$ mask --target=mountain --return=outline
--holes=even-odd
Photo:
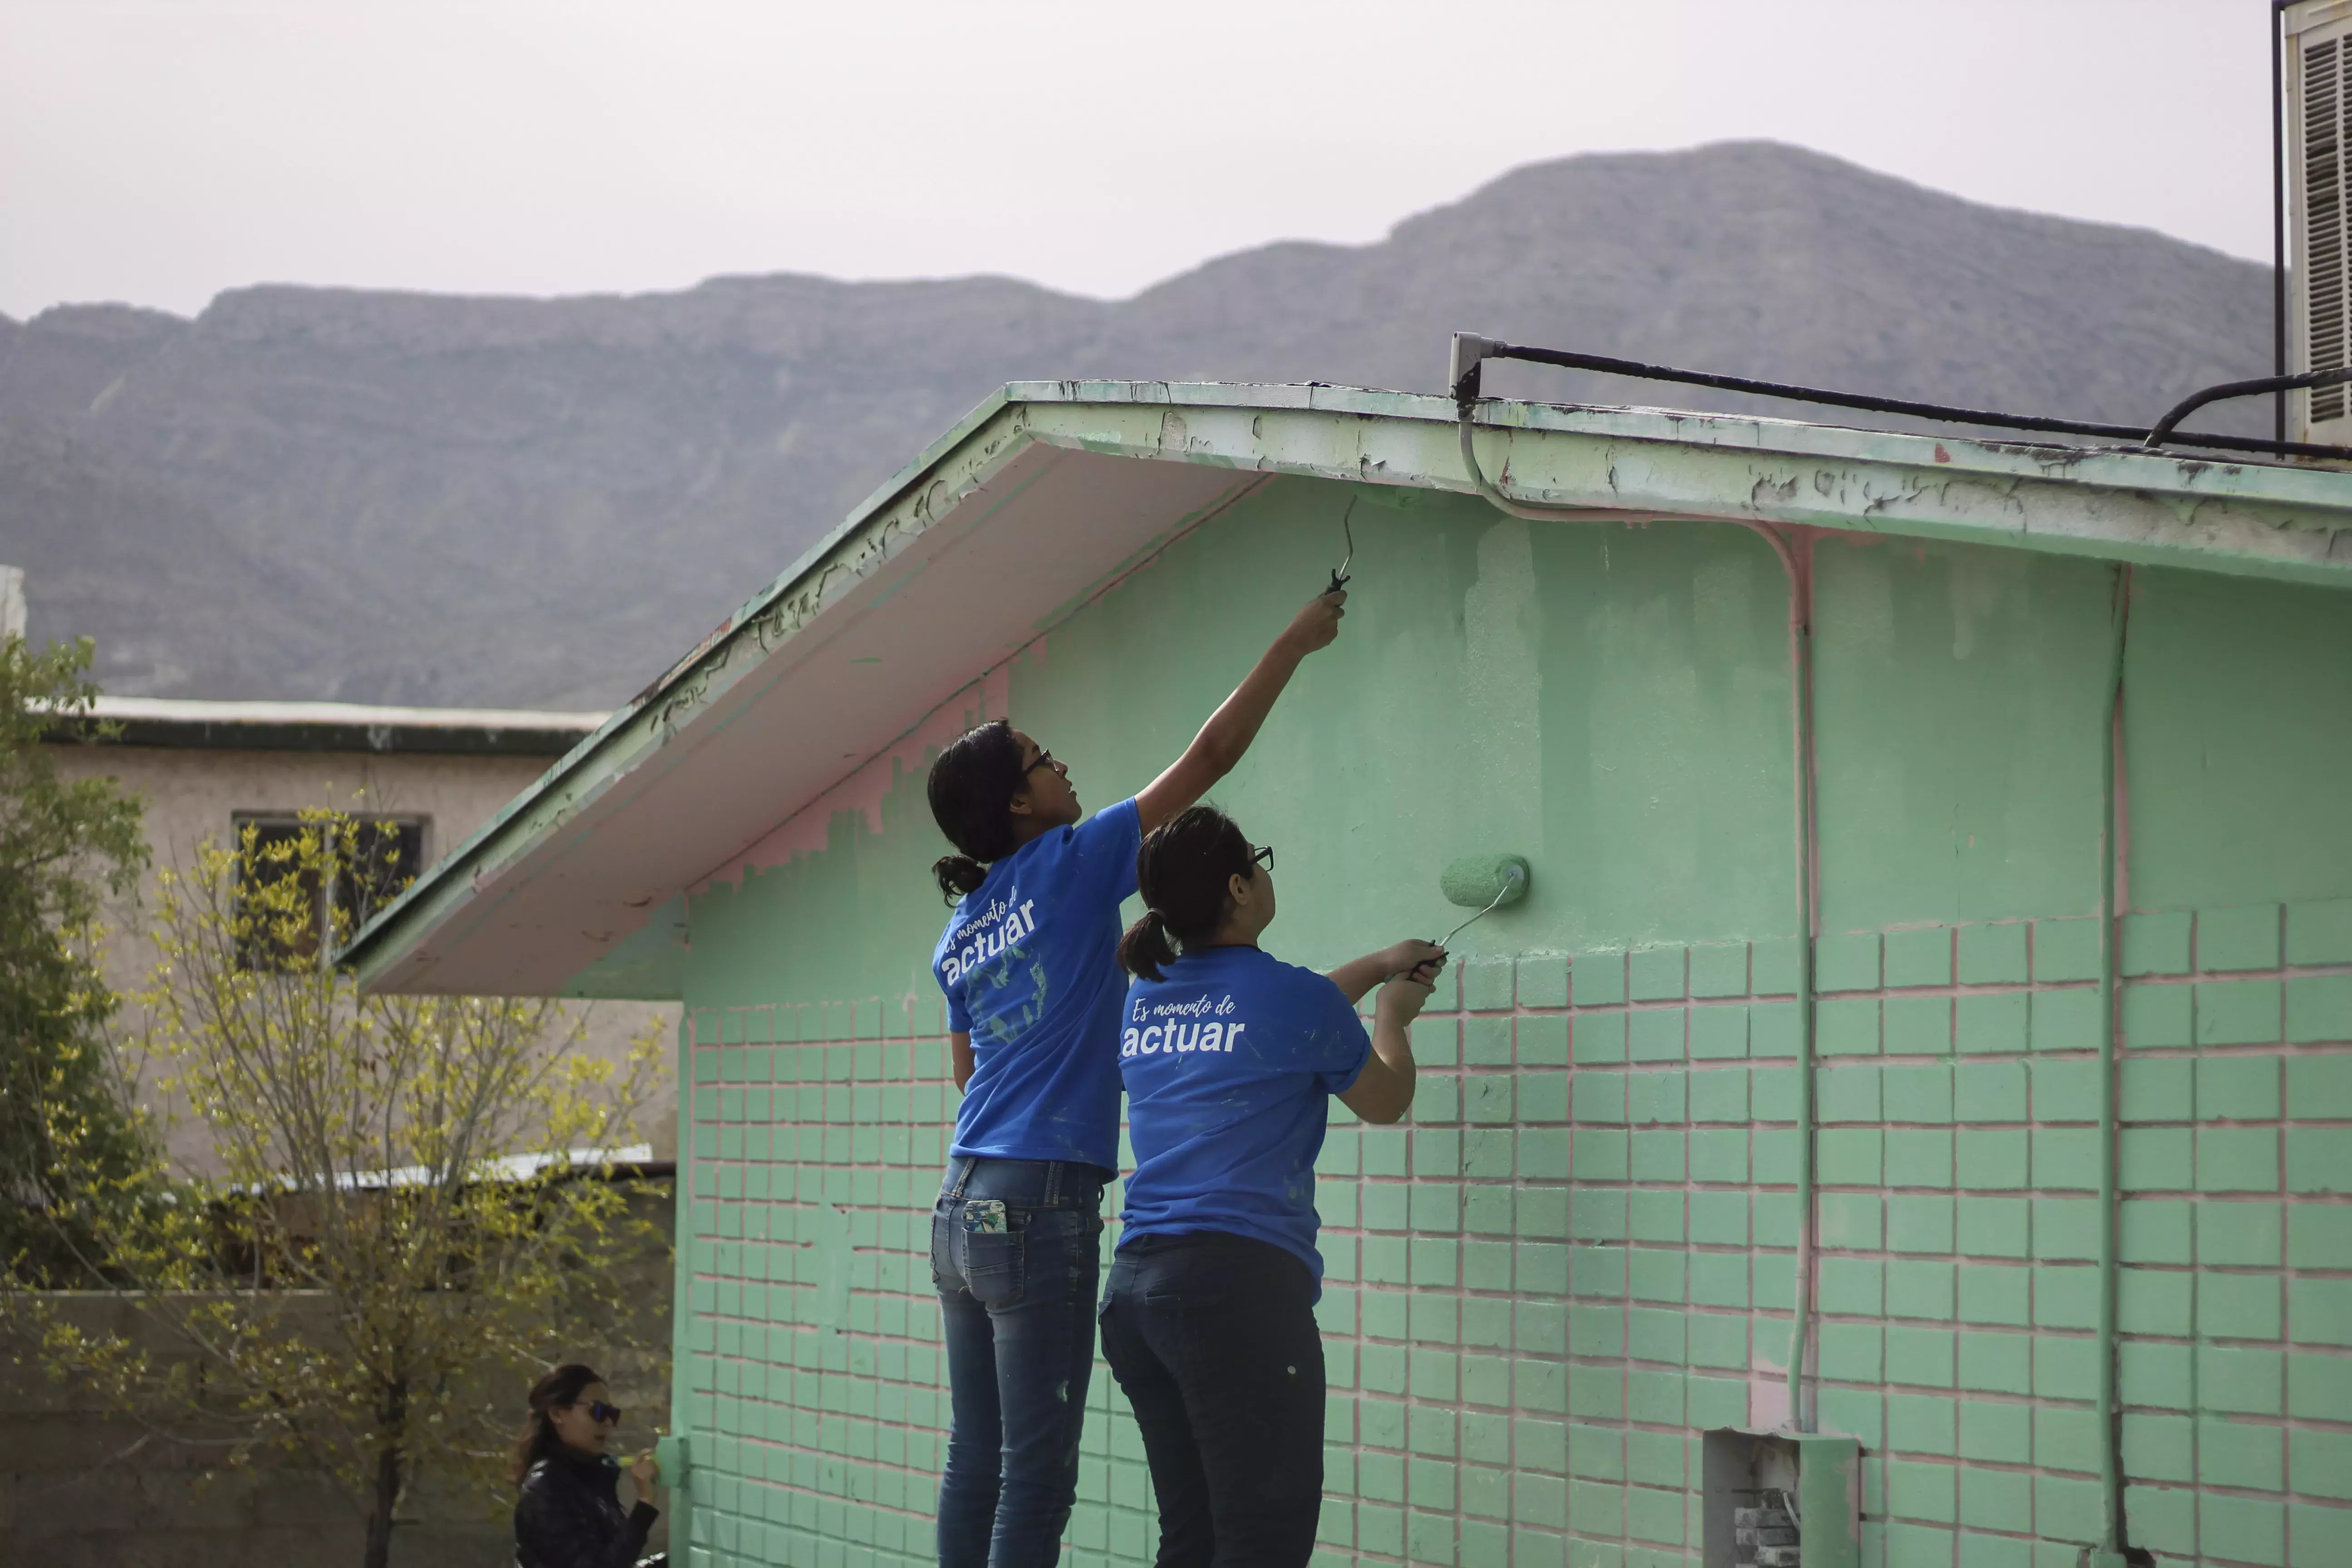
[[[60,306],[21,324],[0,318],[0,560],[27,567],[34,637],[95,636],[105,685],[117,693],[567,707],[613,704],[637,689],[993,386],[1012,378],[1096,375],[1331,382],[1438,391],[1453,330],[1738,374],[1979,406],[2143,425],[2196,386],[2268,370],[2271,295],[2268,269],[2149,232],[1989,208],[1785,145],[1742,142],[1663,154],[1585,155],[1522,168],[1362,247],[1283,242],[1217,259],[1120,302],[1091,301],[1002,278],[852,284],[798,275],[716,279],[677,294],[530,300],[267,287],[225,292],[193,321],[117,306]],[[1511,365],[1488,374],[1494,393],[1738,408],[1738,399]],[[2200,420],[2207,428],[2263,432],[2267,405],[2242,403]]]

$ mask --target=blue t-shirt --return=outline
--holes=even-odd
[[[1370,1037],[1351,1005],[1330,979],[1246,946],[1228,946],[1181,955],[1159,982],[1135,981],[1120,1025],[1119,1064],[1129,1099],[1129,1130],[1137,1164],[1126,1185],[1122,1240],[1142,1235],[1214,1231],[1278,1245],[1300,1258],[1320,1282],[1314,1163],[1326,1134],[1328,1097],[1352,1087],[1370,1055]]]
[[[958,901],[933,956],[933,971],[948,1000],[950,1028],[971,1035],[975,1066],[961,1104],[950,1152],[960,1156],[1082,1163],[1117,1169],[1119,1079],[1116,1052],[1123,973],[1117,964],[1120,901],[1134,891],[1140,836],[1138,808],[1130,798],[1074,826],[1049,832],[991,866],[982,885]]]

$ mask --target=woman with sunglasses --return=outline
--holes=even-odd
[[[1335,640],[1346,595],[1335,589],[1304,607],[1176,760],[1138,795],[1085,819],[1069,770],[1029,735],[999,720],[969,731],[941,751],[927,784],[935,820],[957,850],[932,868],[953,909],[931,962],[948,1001],[953,1078],[963,1093],[932,1228],[932,1260],[950,1381],[950,1428],[939,1503],[938,1553],[941,1568],[1051,1568],[1075,1499],[1081,1426],[1093,1358],[1102,1185],[1117,1173],[1118,1141],[1119,902],[1133,891],[1140,837],[1188,807],[1239,762],[1302,659]]]
[[[1127,1179],[1123,1227],[1100,1317],[1104,1355],[1137,1416],[1161,1516],[1158,1568],[1301,1568],[1313,1553],[1323,1486],[1324,1365],[1315,1308],[1321,1289],[1314,1169],[1334,1095],[1366,1122],[1394,1123],[1412,1104],[1416,1076],[1408,1033],[1446,958],[1442,947],[1409,940],[1320,973],[1277,961],[1258,945],[1276,912],[1271,848],[1254,848],[1231,819],[1212,806],[1193,806],[1144,838],[1138,863],[1146,911],[1121,940],[1119,961],[1132,973],[1119,1047],[1136,1169]],[[1369,1037],[1355,1007],[1376,985],[1381,989]]]
[[[629,1471],[636,1501],[625,1513],[617,1500],[618,1466],[606,1449],[623,1415],[598,1373],[581,1363],[566,1363],[550,1370],[530,1389],[527,1422],[515,1447],[513,1472],[520,1491],[514,1516],[518,1568],[627,1568],[635,1563],[659,1511],[651,1504],[659,1469],[650,1453],[638,1458]],[[647,1563],[666,1565],[667,1553]]]

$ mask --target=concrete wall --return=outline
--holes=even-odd
[[[1220,801],[1281,855],[1276,953],[1318,965],[1450,922],[1435,875],[1455,854],[1517,849],[1536,867],[1530,899],[1465,933],[1458,978],[1415,1031],[1423,1088],[1404,1126],[1361,1129],[1339,1108],[1322,1166],[1330,1393],[1322,1561],[1652,1568],[1695,1560],[1697,1431],[1782,1418],[1798,1257],[1792,723],[1782,574],[1759,541],[1726,526],[1527,524],[1456,499],[1363,490],[1354,518],[1357,578],[1341,645],[1310,663]],[[1864,1559],[1871,1564],[2057,1568],[2097,1533],[2097,922],[2111,569],[2091,560],[1837,537],[1814,545],[1820,800],[1818,1414],[1864,1443]],[[2326,593],[2145,569],[2135,575],[2126,668],[2121,1390],[2130,1538],[2170,1563],[2341,1564],[2352,1527],[2352,857],[2341,805],[2352,764],[2352,604]],[[927,957],[940,923],[918,739],[780,829],[691,901],[678,1402],[697,1443],[693,1562],[867,1568],[925,1561],[947,1404],[926,1261],[929,1215],[954,1101]],[[1277,480],[955,697],[922,734],[1007,711],[1065,759],[1090,807],[1133,791],[1174,752],[1336,557],[1346,486]],[[1150,1561],[1155,1520],[1139,1441],[1108,1374],[1097,1372],[1069,1556],[1084,1567]]]
[[[419,755],[66,745],[51,750],[66,777],[110,776],[142,801],[154,871],[192,866],[204,840],[234,843],[233,816],[242,812],[291,813],[312,807],[381,812],[429,818],[425,853],[428,863],[453,848],[546,769],[546,758],[524,756]],[[106,973],[128,998],[149,986],[156,952],[145,933],[153,912],[152,871],[139,900],[122,900],[110,910]],[[567,1005],[568,1016],[586,1013],[591,1023],[583,1049],[616,1058],[649,1021],[674,1029],[677,1008],[622,1003]],[[674,1156],[675,1089],[665,1079],[643,1121],[659,1159]],[[210,1152],[201,1128],[184,1122],[173,1129],[173,1153],[204,1169]],[[134,1042],[142,1031],[142,1012],[132,1000],[120,1016],[120,1035]]]
[[[208,1473],[205,1450],[173,1444],[108,1413],[81,1390],[44,1377],[17,1345],[8,1344],[0,1373],[0,1562],[53,1568],[349,1568],[359,1560],[364,1525],[352,1500],[327,1479],[272,1453],[250,1469]],[[654,1308],[641,1339],[580,1345],[567,1352],[603,1372],[627,1414],[619,1441],[634,1451],[668,1421],[667,1362],[669,1259],[661,1249],[601,1260]],[[421,1487],[394,1533],[394,1568],[498,1568],[513,1563],[510,1498],[484,1500],[445,1484]],[[107,1327],[162,1352],[170,1346],[135,1310],[108,1297],[69,1297],[75,1315],[90,1327]],[[674,1206],[666,1184],[649,1184],[633,1206],[667,1233]],[[485,1390],[486,1402],[521,1426],[524,1386]],[[667,1545],[667,1503],[650,1550]]]

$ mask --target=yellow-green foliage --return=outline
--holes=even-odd
[[[658,1056],[650,1034],[619,1065],[585,1056],[551,1002],[364,995],[320,952],[345,940],[370,900],[336,897],[339,881],[367,868],[386,895],[415,868],[384,868],[373,826],[316,812],[296,835],[204,847],[194,865],[163,876],[153,921],[159,963],[144,1005],[163,1086],[204,1131],[218,1169],[204,1175],[147,1169],[87,1205],[99,1254],[88,1259],[134,1300],[166,1350],[159,1355],[77,1327],[49,1300],[20,1292],[14,1302],[55,1371],[106,1391],[122,1408],[240,1464],[272,1445],[328,1467],[371,1516],[369,1562],[381,1563],[399,1500],[422,1474],[470,1480],[495,1496],[521,1391],[535,1368],[575,1352],[585,1331],[608,1343],[646,1303],[623,1300],[604,1260],[651,1239],[601,1164],[632,1136]]]
[[[151,1160],[145,1126],[126,1098],[107,1028],[119,1003],[99,969],[100,894],[130,892],[146,859],[138,801],[124,796],[110,779],[61,777],[57,760],[65,738],[96,739],[106,728],[89,720],[98,689],[86,678],[95,649],[87,640],[34,651],[20,636],[0,637],[0,1271],[29,1282],[86,1284],[54,1222],[77,1182],[93,1173],[116,1183]]]

